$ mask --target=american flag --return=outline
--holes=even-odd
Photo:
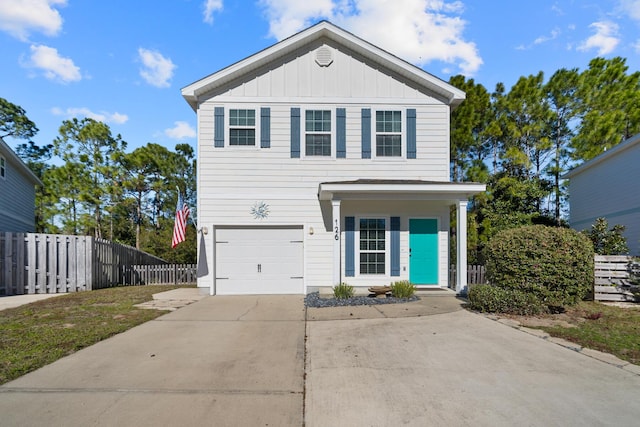
[[[172,248],[174,248],[181,242],[185,241],[185,237],[187,221],[190,214],[190,210],[187,204],[184,201],[179,191],[178,193],[178,199],[172,239]]]

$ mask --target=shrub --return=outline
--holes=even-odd
[[[333,293],[335,298],[338,299],[345,299],[350,298],[354,296],[354,287],[343,282],[333,287]]]
[[[588,238],[582,234],[570,229],[534,225],[515,229],[505,230],[495,235],[488,243],[485,249],[487,281],[499,288],[517,290],[535,295],[542,303],[550,307],[572,305],[583,299],[591,290],[594,278],[594,258],[593,246]]]
[[[407,280],[397,281],[391,284],[391,293],[393,297],[400,298],[411,298],[415,293],[416,287]]]
[[[597,218],[590,230],[583,230],[582,232],[592,241],[595,252],[600,255],[623,255],[629,253],[627,241],[623,234],[625,230],[625,226],[621,225],[614,225],[610,230],[607,220],[604,218]]]
[[[496,313],[504,313],[518,315],[534,315],[548,312],[547,306],[534,294],[516,289],[506,289],[491,285],[477,285],[470,288],[468,296],[470,303],[469,308],[482,312]]]

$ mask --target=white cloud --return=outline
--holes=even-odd
[[[173,123],[176,125],[172,128],[169,128],[164,131],[165,135],[173,139],[181,140],[187,138],[196,138],[196,132],[187,122],[183,121],[177,121]]]
[[[54,7],[58,6],[62,7],[66,5],[67,0],[5,0],[0,2],[0,29],[23,41],[27,41],[29,33],[33,31],[41,32],[49,36],[54,36],[58,34],[62,27],[62,19],[59,13]]]
[[[621,11],[632,19],[640,22],[640,0],[619,0],[619,7]]]
[[[535,39],[533,43],[534,45],[540,44],[556,39],[560,34],[561,33],[559,29],[555,28],[556,29],[553,29],[549,35],[545,36],[541,36]]]
[[[483,62],[474,43],[464,40],[463,33],[466,23],[460,16],[465,8],[461,1],[429,0],[404,0],[401,7],[397,7],[386,0],[323,0],[302,2],[298,0],[260,0],[270,22],[270,34],[280,41],[320,19],[327,19],[382,48],[408,61],[421,66],[435,60],[458,66],[462,73],[469,75],[477,71]]]
[[[618,25],[609,21],[593,22],[589,27],[594,29],[595,33],[580,44],[577,49],[581,51],[587,51],[593,49],[597,49],[599,55],[605,55],[612,52],[616,47],[620,41],[618,37]]]
[[[109,124],[125,124],[129,119],[127,115],[116,112],[110,113],[103,111],[99,113],[96,113],[85,107],[75,108],[68,108],[64,110],[55,106],[51,111],[54,115],[63,116],[70,118],[79,117],[85,117]]]
[[[138,48],[138,54],[143,66],[140,70],[140,74],[146,82],[153,86],[160,87],[170,87],[170,80],[176,67],[170,59],[165,57],[158,52],[142,48]]]
[[[223,8],[223,4],[222,0],[206,0],[204,3],[204,9],[203,13],[204,17],[204,22],[209,24],[213,24],[213,16],[214,12],[221,11]]]
[[[28,68],[36,68],[42,70],[46,79],[67,83],[81,80],[82,78],[79,67],[76,66],[70,58],[61,57],[56,48],[41,45],[30,45],[31,56],[27,62],[23,61],[22,65]]]

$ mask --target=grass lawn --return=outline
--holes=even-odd
[[[561,314],[545,316],[540,320],[548,320],[547,324],[535,320],[537,319],[517,318],[525,326],[542,329],[553,336],[562,338],[588,348],[598,350],[612,354],[631,363],[640,365],[640,308],[622,308],[595,302],[583,302],[576,306],[568,308],[566,312]]]
[[[152,300],[153,294],[177,288],[179,286],[139,286],[113,288],[69,294],[32,303],[19,307],[0,311],[0,385],[81,349],[164,314],[167,311],[139,309],[133,305]]]

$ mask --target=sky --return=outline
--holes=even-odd
[[[65,119],[89,117],[104,122],[128,143],[128,152],[151,141],[173,150],[178,143],[196,144],[196,115],[181,95],[181,88],[259,51],[321,20],[327,20],[446,81],[453,75],[463,74],[493,91],[499,81],[509,88],[521,77],[543,71],[547,80],[559,68],[585,69],[594,57],[625,57],[631,73],[640,70],[640,0],[463,0],[457,1],[433,0],[167,0],[160,2],[148,0],[0,0],[0,97],[22,107],[40,130],[33,141],[40,145],[50,144],[59,134],[58,129]],[[23,141],[6,138],[10,146]]]

